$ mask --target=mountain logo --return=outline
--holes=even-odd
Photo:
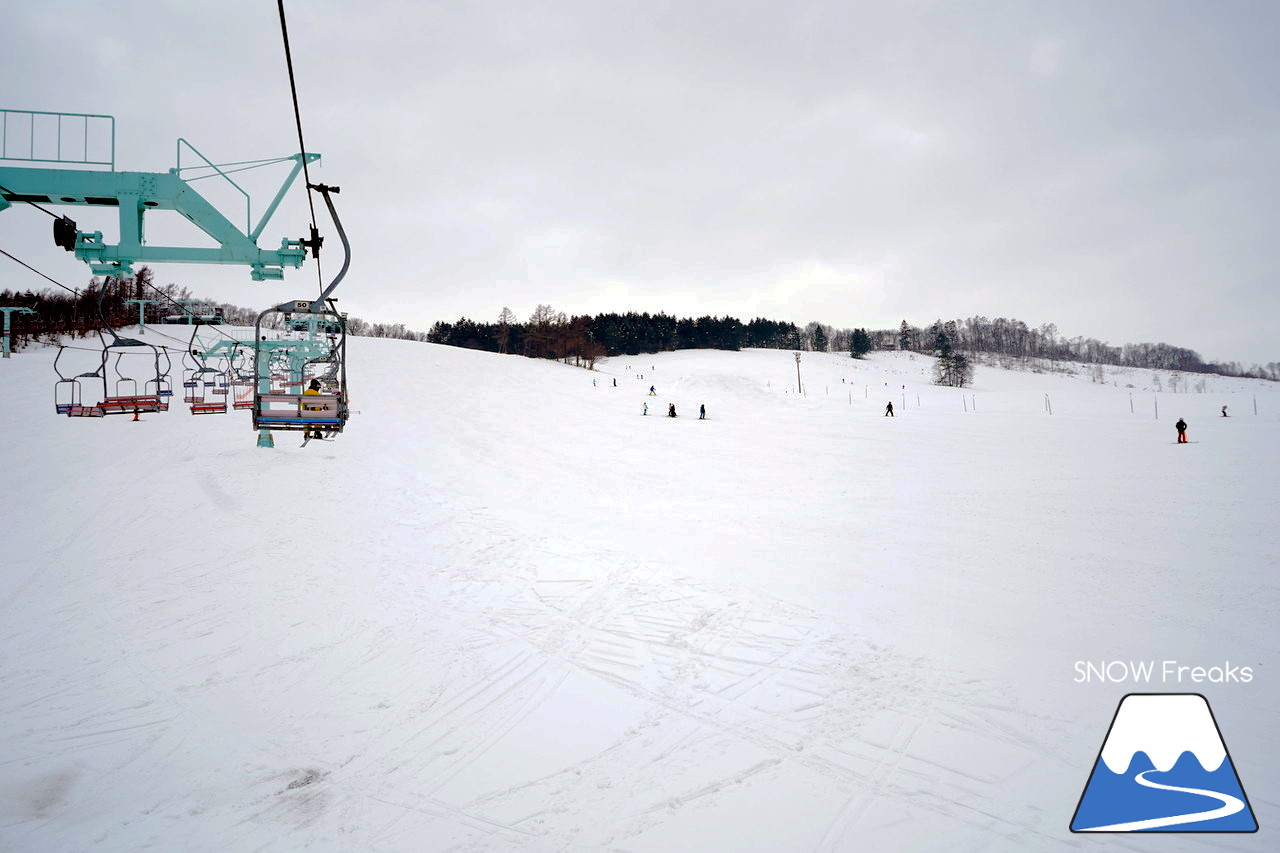
[[[1134,693],[1122,697],[1069,827],[1072,832],[1257,832],[1258,825],[1206,698],[1200,694]]]

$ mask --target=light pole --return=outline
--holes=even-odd
[[[796,351],[794,354],[796,363],[797,375],[797,386],[799,394],[803,394],[800,371],[801,353]]]

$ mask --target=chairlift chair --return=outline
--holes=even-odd
[[[55,372],[59,378],[55,383],[55,413],[69,415],[71,410],[81,406],[81,386],[77,377],[68,377],[62,374],[58,366],[59,361],[65,349],[65,345],[60,345],[54,363]]]
[[[214,368],[203,366],[194,371],[194,377],[198,384],[199,399],[189,400],[192,415],[207,414],[219,414],[227,412],[227,405],[225,396],[210,401],[206,395],[208,390],[215,387],[217,372]]]
[[[156,377],[147,381],[144,387],[145,393],[156,396],[163,405],[162,411],[168,409],[168,400],[173,395],[172,386],[167,372],[171,366],[171,360],[165,351],[166,367],[163,371],[158,371]]]
[[[105,368],[100,370],[103,383],[103,400],[97,406],[106,414],[132,414],[161,411],[161,403],[158,394],[139,394],[136,380],[123,374],[120,369],[120,364],[126,352],[115,352],[116,358],[114,368],[117,374],[113,395],[108,393],[108,380],[105,374]],[[102,361],[102,369],[113,350],[120,348],[146,347],[151,350],[156,371],[156,378],[159,379],[159,351],[155,346],[132,339],[127,339],[114,336],[112,343],[107,344],[103,338],[104,347]]]
[[[345,378],[345,321],[332,307],[322,307],[319,301],[298,300],[268,309],[260,314],[255,325],[255,375],[261,379],[255,384],[253,426],[257,430],[288,430],[322,434],[326,437],[341,432],[349,416]],[[319,323],[335,323],[340,331],[333,342],[313,339],[295,341],[289,349],[290,366],[284,382],[278,380],[277,359],[283,356],[283,348],[263,346],[261,328],[263,318],[272,313],[288,314],[303,312],[319,315]],[[308,364],[330,364],[325,374],[329,386],[319,394],[303,394]]]

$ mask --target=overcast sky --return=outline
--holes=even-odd
[[[570,313],[635,310],[721,314],[877,328],[976,315],[1012,317],[1117,344],[1156,340],[1193,348],[1208,360],[1280,361],[1277,233],[1280,192],[1280,2],[647,2],[289,2],[287,6],[307,147],[325,158],[312,178],[343,188],[336,200],[353,242],[353,269],[337,294],[344,309],[373,321],[401,321],[415,329],[463,315],[492,322],[505,304],[523,318],[540,302]],[[0,107],[115,115],[117,169],[163,172],[174,165],[176,138],[184,137],[216,162],[285,155],[298,150],[275,2],[73,2],[5,4]],[[316,292],[314,270],[289,271],[284,282],[253,284],[244,269],[166,265],[157,274],[213,298],[257,307]],[[0,212],[0,246],[65,283],[83,284],[88,269],[51,244],[48,218],[28,208]],[[304,234],[309,215],[299,189],[264,232],[261,247]],[[147,228],[151,243],[189,241],[184,224],[156,222]],[[117,226],[99,210],[60,208],[111,237]],[[0,286],[39,287],[42,282],[6,260]],[[337,237],[323,216],[325,277],[338,267]],[[256,212],[266,206],[275,173],[254,184]]]

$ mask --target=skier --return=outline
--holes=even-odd
[[[706,411],[705,404],[700,404],[700,410],[699,419],[706,419]]]
[[[669,406],[668,416],[672,418],[677,417],[676,409],[674,403],[670,403]]]
[[[617,377],[613,378],[613,387],[617,387],[617,382],[616,378]]]
[[[1224,417],[1228,417],[1227,411],[1227,407],[1228,406],[1224,405],[1221,410],[1223,418]]]
[[[647,400],[644,404],[643,408],[642,415],[647,416],[648,411],[648,407]]]
[[[1178,436],[1177,443],[1187,443],[1188,441],[1186,436],[1187,424],[1182,418],[1179,418],[1175,425],[1178,432]]]
[[[308,388],[303,392],[304,396],[316,396],[320,394],[320,384],[317,378],[313,378],[310,382]],[[304,444],[313,438],[318,439],[323,438],[318,428],[312,428],[304,426]],[[303,405],[303,409],[307,411],[319,411],[322,407],[309,406]]]
[[[653,385],[651,385],[649,393],[650,396],[656,396],[656,387]]]
[[[887,404],[884,416],[895,417],[893,408],[892,401],[887,403]]]

